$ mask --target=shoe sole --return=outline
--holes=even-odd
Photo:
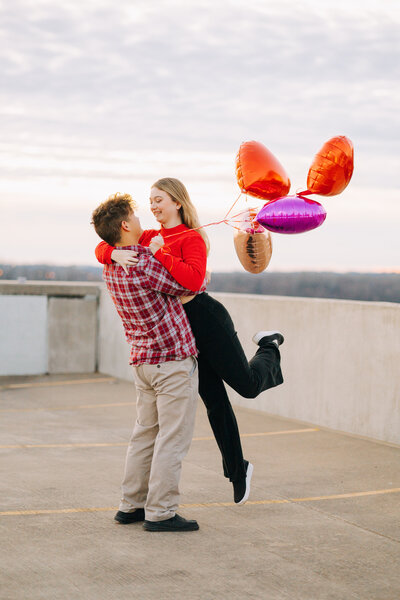
[[[155,527],[144,524],[143,527],[146,531],[155,532],[177,532],[194,531],[199,530],[199,526],[198,524],[188,527],[179,528],[163,527],[159,525]]]
[[[144,519],[144,516],[142,519],[132,520],[124,520],[117,518],[114,517],[114,519],[117,523],[122,524],[142,523],[143,523]]]
[[[273,343],[275,340],[277,343],[277,347],[281,346],[284,342],[284,336],[279,332],[274,332],[272,333],[264,336],[257,340],[256,339],[257,335],[253,336],[252,341],[257,345],[259,345],[261,340],[265,339],[269,342]]]
[[[236,504],[237,506],[242,505],[248,500],[250,492],[250,488],[251,480],[254,468],[252,464],[250,462],[248,465],[246,476],[246,490],[244,495],[242,499],[237,503]]]

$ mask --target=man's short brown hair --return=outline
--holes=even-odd
[[[129,218],[132,212],[137,209],[137,205],[129,194],[124,194],[116,193],[110,197],[93,211],[91,224],[93,224],[97,234],[110,245],[114,246],[119,242],[121,235],[121,223]]]

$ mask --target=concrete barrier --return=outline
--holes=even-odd
[[[24,296],[2,295],[0,299],[0,375],[28,375],[46,372],[48,359],[47,334],[47,297],[28,295]]]
[[[400,304],[235,294],[212,293],[229,310],[248,358],[257,350],[250,338],[260,329],[279,329],[285,335],[285,342],[281,349],[285,384],[261,394],[257,399],[245,399],[229,389],[231,403],[329,428],[400,445]],[[3,281],[0,285],[0,375],[11,375],[99,371],[122,379],[133,380],[129,359],[130,350],[125,338],[122,324],[104,284],[48,283],[28,282],[24,284]]]
[[[99,311],[99,334],[98,338],[99,344],[98,350],[99,364],[99,371],[125,380],[133,381],[133,372],[132,368],[129,364],[130,352],[130,348],[126,339],[121,319],[118,314],[114,304],[104,284],[101,288]]]
[[[97,321],[99,288],[98,284],[51,282],[23,282],[5,281],[0,283],[0,375],[30,375],[50,373],[87,373],[97,371]]]
[[[251,357],[256,349],[250,338],[260,329],[280,329],[286,338],[281,350],[283,371],[285,380],[283,385],[263,393],[257,399],[245,399],[230,389],[229,393],[232,403],[313,424],[400,445],[400,306],[396,304],[237,294],[213,293],[214,297],[223,303],[230,312],[247,356]],[[99,368],[101,372],[132,380],[131,368],[127,366],[129,350],[118,315],[105,289],[103,289],[100,303]]]
[[[263,393],[257,399],[244,399],[231,389],[230,396],[232,403],[278,415],[374,439],[400,444],[400,306],[396,304],[303,298],[225,294],[214,294],[226,307],[231,314],[247,356],[251,357],[255,349],[250,337],[257,331],[263,329],[280,329],[285,337],[285,342],[281,349],[282,365],[285,381],[283,385]]]

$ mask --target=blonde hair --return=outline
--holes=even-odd
[[[196,209],[193,204],[186,188],[182,182],[174,178],[161,178],[152,185],[152,188],[156,188],[169,194],[169,195],[174,202],[181,205],[179,212],[183,223],[190,229],[196,229],[201,226]],[[205,242],[208,255],[210,248],[209,240],[206,233],[203,229],[197,230]]]

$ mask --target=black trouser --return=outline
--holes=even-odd
[[[253,398],[263,391],[283,383],[280,365],[280,353],[277,345],[269,341],[259,347],[254,357],[248,362],[237,335],[231,318],[224,306],[206,293],[202,293],[189,302],[183,305],[189,320],[196,342],[199,353],[198,359],[199,373],[199,393],[206,407],[209,420],[223,459],[224,475],[233,481],[243,478],[245,473],[241,443],[237,422],[223,382],[224,381],[242,396],[249,398]]]

